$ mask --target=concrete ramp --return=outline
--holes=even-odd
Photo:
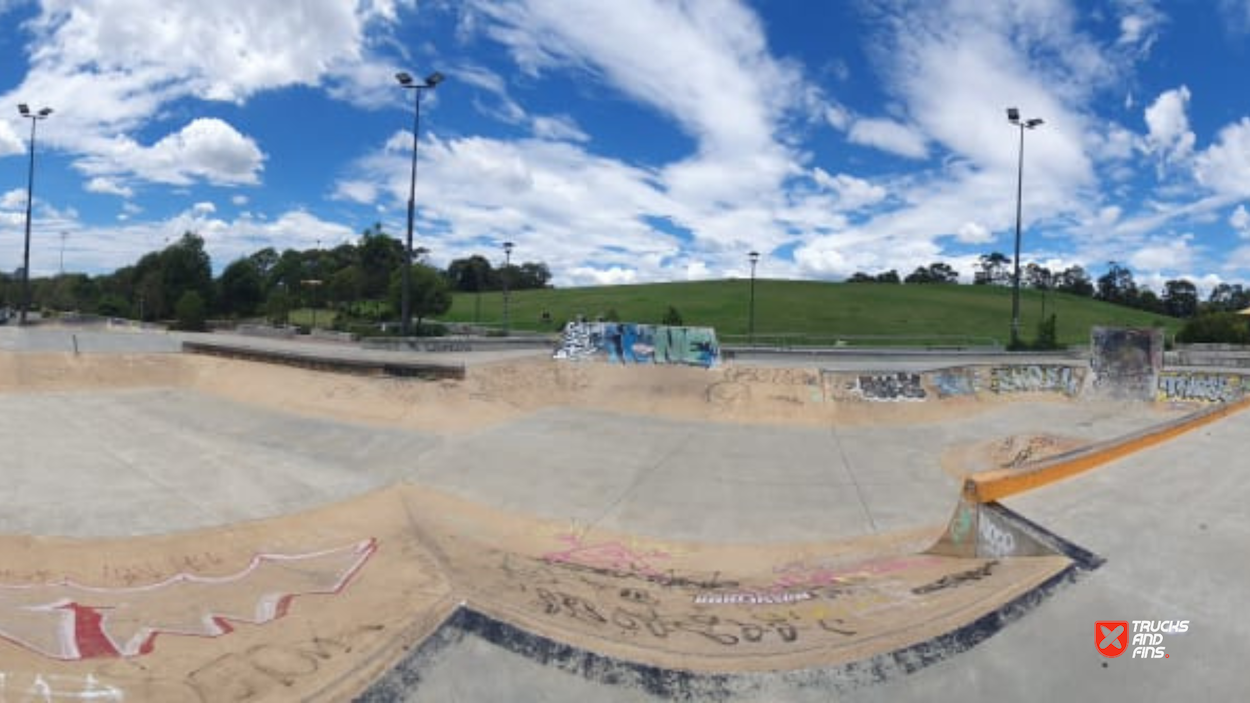
[[[93,700],[348,700],[421,666],[421,644],[445,627],[475,634],[542,661],[592,662],[603,680],[637,679],[646,689],[741,684],[750,672],[843,671],[871,660],[915,667],[936,661],[980,640],[1074,565],[1070,557],[1053,553],[1024,558],[955,557],[922,551],[935,535],[922,531],[827,543],[740,547],[659,541],[498,511],[410,485],[400,485],[336,506],[287,517],[192,533],[124,540],[74,540],[36,537],[0,537],[0,652],[7,695],[44,688],[69,699],[90,692]]]

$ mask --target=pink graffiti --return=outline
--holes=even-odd
[[[376,540],[370,539],[337,548],[301,554],[256,554],[242,571],[218,578],[182,572],[157,583],[133,587],[109,588],[86,586],[67,579],[55,583],[12,585],[0,584],[0,637],[34,653],[61,660],[130,657],[152,653],[157,636],[164,634],[215,638],[233,632],[232,622],[260,625],[285,616],[294,597],[317,594],[333,596],[344,589],[378,548]]]
[[[657,549],[639,551],[618,542],[610,542],[587,545],[577,535],[564,535],[559,538],[572,546],[568,549],[544,554],[542,558],[546,561],[554,563],[564,563],[621,573],[631,573],[663,580],[667,577],[665,573],[651,564],[649,560],[670,558],[671,554]]]
[[[814,565],[801,562],[794,562],[774,568],[774,573],[780,575],[770,588],[776,590],[833,585],[858,577],[875,576],[931,566],[942,563],[943,558],[931,556],[918,556],[899,559],[864,562],[848,566],[836,568],[818,564]]]

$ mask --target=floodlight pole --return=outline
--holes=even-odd
[[[754,347],[755,321],[755,289],[756,267],[759,256],[758,251],[751,251],[748,255],[751,266],[750,291],[749,314],[748,336],[749,340],[749,346]]]
[[[1020,119],[1018,108],[1007,108],[1008,121],[1020,129],[1019,145],[1016,224],[1015,236],[1011,331],[1010,344],[1010,349],[1014,350],[1019,348],[1020,338],[1019,330],[1020,322],[1020,256],[1022,232],[1022,192],[1024,145],[1024,134],[1026,129],[1033,129],[1043,124],[1043,120],[1039,118],[1033,118],[1025,120]]]
[[[505,337],[509,335],[509,309],[510,297],[509,284],[510,262],[510,255],[515,245],[511,241],[507,241],[502,244],[505,254],[505,265],[502,275],[503,303],[503,333]]]
[[[54,111],[50,108],[45,107],[35,112],[31,111],[26,103],[21,103],[18,107],[20,115],[31,120],[31,129],[29,147],[28,187],[25,218],[25,225],[24,250],[22,272],[22,300],[19,315],[19,325],[25,325],[27,321],[27,312],[30,306],[31,299],[29,277],[33,188],[35,169],[35,158],[36,126],[38,121],[46,118]]]
[[[407,72],[399,72],[395,75],[402,88],[414,90],[413,144],[411,166],[410,192],[407,207],[407,226],[404,265],[402,274],[401,323],[401,334],[406,337],[411,335],[411,270],[413,263],[413,237],[415,210],[415,189],[417,173],[418,138],[421,95],[423,90],[432,89],[445,78],[441,73],[435,72],[426,77],[423,83],[417,83]]]

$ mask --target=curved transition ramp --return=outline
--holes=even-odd
[[[401,485],[310,513],[196,533],[111,541],[0,537],[0,693],[12,697],[47,691],[53,700],[346,700],[359,695],[385,701],[387,688],[408,683],[427,655],[454,632],[473,632],[510,649],[611,682],[629,682],[660,694],[743,686],[750,672],[808,670],[810,675],[865,682],[890,667],[907,671],[969,647],[1036,600],[1041,591],[1091,563],[1088,556],[1035,528],[1025,527],[1038,546],[1030,557],[951,556],[925,549],[937,535],[923,531],[824,544],[732,547],[662,542],[504,513],[410,485]],[[1005,510],[997,520],[1017,520]]]

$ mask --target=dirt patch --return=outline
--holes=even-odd
[[[1084,447],[1090,443],[1088,439],[1042,434],[1012,435],[1011,436],[952,447],[943,452],[940,460],[943,469],[947,474],[961,479],[971,475],[987,471],[1021,468],[1036,462]]]

